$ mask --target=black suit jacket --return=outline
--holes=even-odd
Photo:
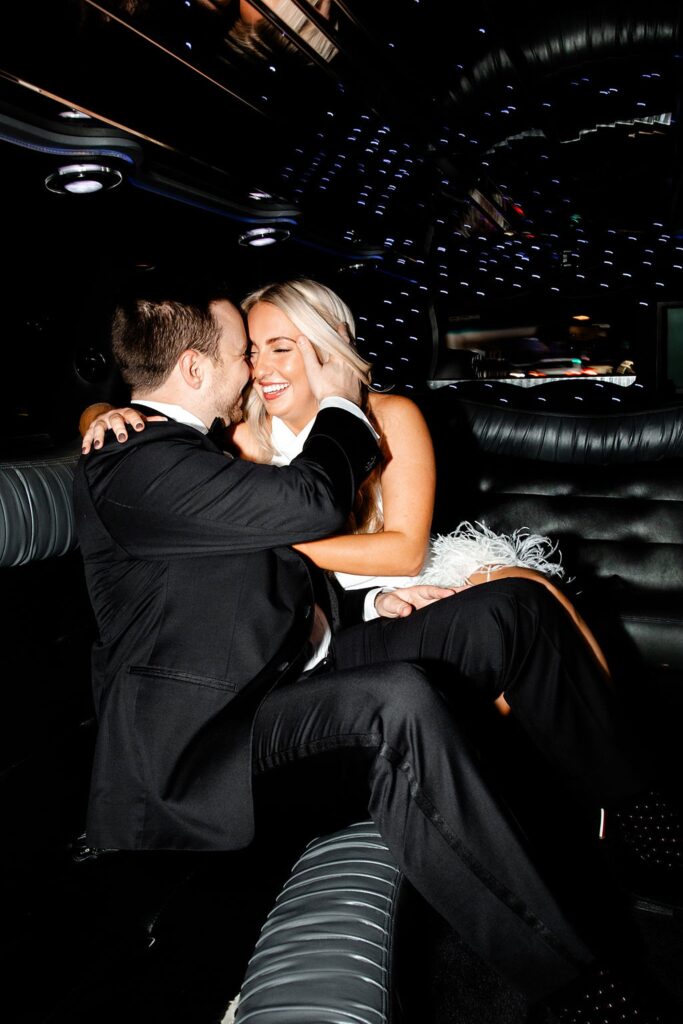
[[[356,416],[336,408],[320,412],[301,455],[288,467],[277,468],[229,458],[199,431],[172,421],[151,423],[120,446],[109,433],[101,450],[80,459],[75,482],[77,529],[99,636],[93,652],[93,688],[99,722],[86,833],[92,846],[113,848],[231,849],[245,846],[253,836],[250,735],[253,718],[263,695],[277,682],[298,673],[305,660],[312,619],[313,591],[309,566],[288,544],[323,537],[343,526],[359,484],[376,463],[379,453],[370,431]]]

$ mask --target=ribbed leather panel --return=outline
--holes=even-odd
[[[267,919],[247,969],[236,1017],[237,1024],[386,1024],[390,1014],[389,975],[393,914],[397,900],[400,872],[372,822],[354,824],[337,833],[313,841],[299,859]]]
[[[76,546],[72,492],[74,474],[77,458],[74,454],[36,461],[16,461],[0,463],[0,567],[18,566],[33,561],[63,555]]]
[[[540,413],[463,401],[462,406],[465,417],[471,425],[478,446],[484,451],[521,458],[575,464],[619,464],[652,461],[683,456],[683,406],[617,415],[572,415],[565,413]]]

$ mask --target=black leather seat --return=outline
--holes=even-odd
[[[465,518],[485,521],[492,529],[506,533],[524,525],[559,542],[568,579],[567,588],[604,647],[618,683],[639,703],[639,711],[655,731],[664,730],[658,745],[672,769],[681,764],[673,734],[672,713],[683,709],[683,403],[659,400],[644,389],[597,382],[557,381],[529,388],[494,382],[468,382],[438,390],[431,398],[428,411],[437,443],[439,466],[439,495],[435,529],[443,533]]]

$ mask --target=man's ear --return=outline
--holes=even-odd
[[[193,349],[187,349],[180,355],[177,365],[183,380],[187,386],[196,389],[200,387],[203,380],[204,372],[204,363],[205,357],[200,353]]]

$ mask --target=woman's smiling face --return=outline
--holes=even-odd
[[[317,414],[317,403],[310,388],[303,360],[296,342],[301,333],[286,315],[270,302],[259,302],[248,312],[248,327],[254,388],[269,414],[279,416],[293,432],[298,432]]]

